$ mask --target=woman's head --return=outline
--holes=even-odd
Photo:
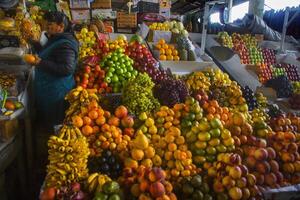
[[[50,35],[54,35],[58,33],[60,33],[67,32],[69,29],[71,25],[68,18],[64,13],[56,11],[49,11],[51,12],[47,12],[44,17],[47,22],[47,33]]]

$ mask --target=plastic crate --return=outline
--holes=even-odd
[[[131,14],[124,12],[118,12],[117,15],[117,27],[120,28],[136,28],[137,24],[137,14],[135,13],[129,13]]]
[[[139,1],[141,2],[138,2],[137,6],[133,8],[134,13],[135,12],[144,13],[159,13],[160,8],[160,4],[159,3],[155,3],[149,2]]]
[[[121,105],[122,101],[122,93],[112,93],[110,94],[105,94],[100,96],[100,106],[105,110],[109,111],[113,113],[117,107]]]

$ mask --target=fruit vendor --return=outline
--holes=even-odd
[[[71,24],[66,15],[61,12],[53,11],[45,14],[45,18],[47,21],[47,31],[46,35],[48,39],[47,43],[43,46],[36,42],[32,43],[38,55],[37,56],[34,64],[36,67],[35,71],[34,88],[35,100],[37,112],[37,119],[46,124],[47,127],[51,128],[55,125],[62,123],[64,116],[64,112],[66,108],[66,103],[64,99],[65,95],[76,85],[73,78],[77,62],[79,44],[71,30]]]

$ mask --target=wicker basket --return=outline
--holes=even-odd
[[[113,113],[117,107],[121,105],[122,101],[122,93],[112,93],[110,94],[105,94],[100,96],[100,106],[105,110],[109,111]]]

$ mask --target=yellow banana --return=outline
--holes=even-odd
[[[89,192],[93,193],[95,190],[98,184],[98,182],[96,178],[89,184],[88,188]]]
[[[88,177],[87,182],[89,185],[98,175],[98,173],[94,173],[92,174]]]
[[[54,169],[60,174],[62,175],[66,175],[66,172],[65,171],[58,168]]]

